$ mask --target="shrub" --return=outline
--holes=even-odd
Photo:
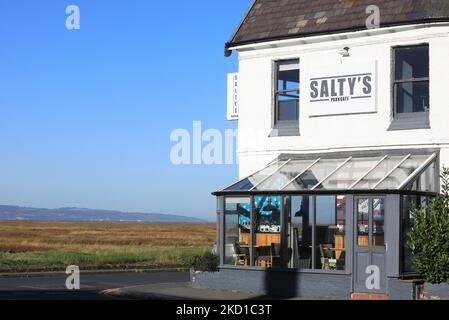
[[[209,252],[207,252],[202,255],[197,256],[193,256],[189,262],[189,267],[192,268],[197,271],[214,272],[218,271],[219,261],[219,257],[216,255]]]
[[[430,200],[426,209],[413,207],[412,214],[411,228],[408,234],[408,239],[407,244],[413,254],[413,267],[425,280],[431,283],[441,283],[445,282],[449,283],[449,168],[444,168],[441,176],[442,182],[442,194]]]

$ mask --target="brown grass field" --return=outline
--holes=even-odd
[[[186,267],[189,257],[203,253],[211,248],[216,238],[216,224],[186,223],[135,223],[113,222],[35,222],[13,221],[0,221],[0,271],[58,270],[72,264],[87,268],[135,268]]]

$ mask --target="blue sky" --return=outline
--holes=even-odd
[[[0,0],[0,204],[55,208],[70,206],[144,212],[170,213],[214,219],[216,201],[209,193],[237,178],[237,165],[191,166],[173,166],[170,161],[170,133],[177,128],[191,129],[193,120],[201,120],[203,128],[235,128],[236,124],[226,121],[226,74],[238,68],[235,54],[230,58],[223,57],[223,47],[249,5],[250,0],[205,1],[150,1],[146,0],[118,1],[94,0],[50,1]],[[69,31],[65,28],[65,8],[70,4],[78,5],[81,12],[81,30]]]

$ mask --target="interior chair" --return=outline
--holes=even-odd
[[[257,248],[257,256],[256,258],[257,266],[264,267],[271,267],[272,256],[271,253],[271,246],[261,246]]]
[[[279,267],[281,266],[281,245],[278,243],[272,243],[270,249],[270,267],[276,266]]]
[[[234,265],[247,265],[247,262],[249,258],[249,255],[247,251],[250,249],[246,250],[240,246],[241,245],[237,242],[234,242],[234,253],[235,251]]]
[[[344,270],[345,268],[345,252],[344,250],[341,254],[339,260],[338,258],[336,264],[337,270]]]
[[[319,246],[321,257],[321,262],[322,270],[328,270],[329,268],[329,259],[333,259],[333,251],[328,248],[331,248],[333,246],[330,244],[320,244]]]

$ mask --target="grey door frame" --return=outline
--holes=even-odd
[[[387,253],[386,246],[383,246],[384,250],[379,250],[382,252],[376,252],[376,248],[380,248],[381,246],[373,246],[373,209],[374,199],[384,199],[384,241],[386,241],[387,234],[386,233],[388,212],[387,213],[388,208],[387,203],[388,200],[386,195],[375,195],[371,194],[369,195],[357,195],[353,197],[353,210],[352,217],[353,229],[352,237],[353,241],[352,264],[352,292],[363,293],[383,294],[387,293],[387,268],[386,263]],[[383,285],[379,290],[367,290],[369,289],[360,290],[357,286],[356,278],[357,276],[357,260],[356,255],[359,249],[358,240],[358,199],[368,199],[368,241],[367,254],[369,255],[370,263],[372,262],[374,253],[383,254],[383,258],[384,264],[380,274],[381,278],[380,280]]]

